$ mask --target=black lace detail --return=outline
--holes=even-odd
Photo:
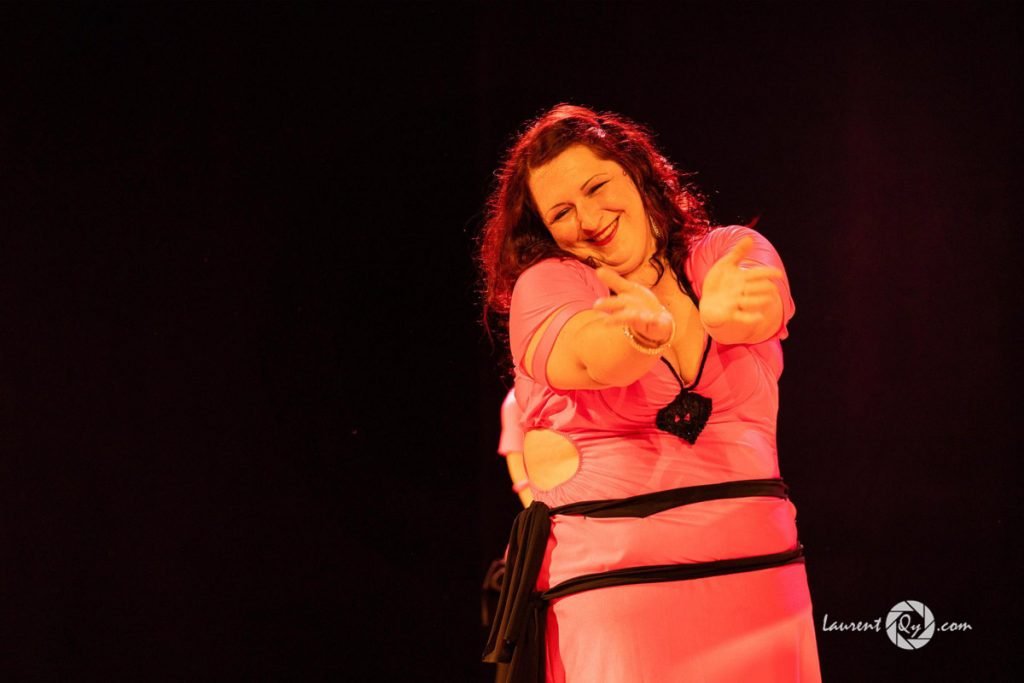
[[[705,426],[712,412],[712,399],[683,388],[673,401],[658,411],[656,418],[656,426],[662,430],[680,437],[689,443],[694,444],[697,438]]]

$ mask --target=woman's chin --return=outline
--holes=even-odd
[[[595,268],[602,267],[607,267],[624,276],[631,272],[642,265],[643,261],[626,258],[620,255],[605,253],[597,254],[592,253],[580,253],[575,255],[582,261]]]
[[[626,265],[625,260],[613,254],[603,253],[601,254],[591,254],[590,256],[592,260],[601,266],[608,267],[614,270],[619,271]]]

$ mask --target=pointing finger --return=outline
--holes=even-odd
[[[595,270],[598,278],[613,291],[617,293],[621,293],[636,286],[627,280],[610,268],[606,267],[600,267]]]
[[[627,306],[626,302],[620,297],[610,296],[608,297],[603,297],[595,301],[593,305],[593,309],[607,313],[612,313],[621,310]]]

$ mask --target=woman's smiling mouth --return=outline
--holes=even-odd
[[[619,222],[619,218],[617,217],[600,233],[589,240],[593,246],[601,247],[610,243],[616,234]]]

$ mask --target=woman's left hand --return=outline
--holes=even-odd
[[[784,273],[777,267],[744,264],[743,260],[753,247],[753,239],[747,235],[737,245],[711,266],[704,280],[700,305],[700,320],[711,333],[717,328],[732,324],[750,327],[751,334],[779,312],[779,293],[773,279],[784,279]]]

